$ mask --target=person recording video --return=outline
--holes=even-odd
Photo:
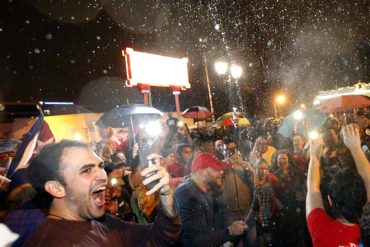
[[[35,233],[27,241],[25,246],[50,246],[54,245],[63,246],[77,245],[82,246],[144,246],[148,245],[167,246],[175,242],[181,231],[181,225],[175,207],[174,197],[169,182],[169,175],[165,168],[157,164],[143,169],[141,174],[144,178],[143,183],[145,185],[157,180],[155,185],[147,194],[159,193],[161,203],[159,212],[153,224],[147,225],[140,225],[122,221],[114,216],[105,213],[105,196],[108,180],[103,161],[83,142],[68,140],[62,140],[61,142],[44,147],[36,158],[32,161],[27,170],[33,187],[39,192],[52,197],[48,216]],[[151,177],[146,177],[149,173],[155,173]]]

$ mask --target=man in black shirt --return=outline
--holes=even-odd
[[[143,170],[141,175],[155,174],[143,179],[143,185],[148,184],[153,181],[158,180],[157,184],[146,194],[159,193],[161,202],[159,213],[153,225],[145,225],[131,224],[105,213],[105,192],[108,181],[103,162],[85,143],[74,141],[64,140],[59,143],[45,147],[29,166],[28,171],[32,185],[39,191],[46,191],[52,198],[48,216],[33,236],[26,242],[25,246],[166,246],[175,242],[181,230],[180,222],[176,212],[174,199],[169,182],[169,175],[165,169],[157,164]]]

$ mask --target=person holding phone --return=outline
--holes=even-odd
[[[157,164],[142,170],[141,174],[144,178],[151,173],[155,174],[144,179],[142,184],[146,185],[157,180],[153,188],[149,190],[147,194],[159,193],[161,203],[159,212],[153,224],[141,225],[125,222],[111,215],[105,213],[105,191],[107,187],[108,180],[103,161],[83,142],[67,140],[63,140],[58,143],[44,147],[36,158],[32,161],[27,170],[31,180],[31,184],[41,193],[46,192],[52,199],[48,216],[32,237],[28,239],[25,246],[117,246],[167,246],[175,242],[181,231],[181,225],[176,211],[174,198],[169,183],[169,175],[165,168]]]

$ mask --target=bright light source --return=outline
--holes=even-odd
[[[294,115],[294,119],[299,120],[303,119],[303,115],[302,111],[298,110],[293,113]]]
[[[306,105],[305,104],[301,104],[300,107],[300,108],[305,109],[306,109]]]
[[[313,105],[319,105],[320,104],[320,100],[319,99],[315,99],[313,102]]]
[[[276,102],[279,104],[284,104],[286,100],[286,99],[285,95],[281,95],[281,94],[276,97]]]
[[[220,24],[216,24],[214,27],[216,31],[219,31],[220,29]]]
[[[220,61],[215,63],[215,68],[216,72],[220,75],[222,75],[226,74],[228,68],[228,64],[226,62],[222,62]]]
[[[253,65],[253,63],[249,63],[249,67],[252,67]]]
[[[110,181],[111,185],[113,186],[117,184],[118,182],[119,181],[115,178],[112,178]]]
[[[141,129],[145,128],[145,124],[143,123],[141,123],[138,125],[140,129]]]
[[[161,133],[162,129],[160,123],[157,121],[151,121],[153,122],[149,122],[145,127],[147,134],[151,137],[156,137]]]
[[[240,66],[232,64],[230,68],[230,72],[232,77],[235,79],[237,79],[241,77],[242,73],[242,68]]]
[[[123,52],[125,59],[126,70],[128,81],[126,82],[127,86],[134,86],[140,83],[153,86],[161,86],[165,87],[172,86],[178,86],[183,89],[191,87],[189,82],[188,71],[188,58],[176,58],[141,52],[134,51],[132,48],[126,48]]]
[[[313,140],[317,139],[319,137],[319,133],[315,130],[311,131],[309,134],[309,138]]]
[[[82,139],[82,135],[79,133],[75,133],[73,139],[79,141],[83,140]]]
[[[184,121],[183,123],[181,120],[179,122],[178,120],[177,127],[183,127],[184,125]]]
[[[74,103],[72,102],[48,102],[46,101],[42,103],[45,105],[74,105]],[[41,100],[40,102],[42,102]]]

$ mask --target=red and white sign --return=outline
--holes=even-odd
[[[189,81],[187,63],[188,65],[188,58],[176,58],[135,51],[131,48],[127,48],[122,53],[125,59],[127,78],[127,86],[134,86],[140,84],[155,86],[169,87],[174,86],[181,87],[181,89],[191,88]]]

